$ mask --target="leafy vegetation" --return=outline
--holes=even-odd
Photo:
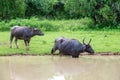
[[[26,10],[24,0],[0,0],[0,21],[4,20],[7,21],[10,19],[12,19],[18,17],[22,18],[25,17],[25,8]]]
[[[4,20],[6,21],[10,19],[23,18],[29,18],[33,16],[35,16],[39,18],[55,19],[79,19],[87,17],[93,20],[94,25],[97,25],[95,26],[100,28],[107,27],[112,27],[116,28],[120,23],[120,0],[11,0],[0,0],[0,19],[1,21]]]
[[[82,31],[78,31],[72,32],[74,31],[58,32],[44,32],[45,34],[45,36],[36,36],[32,38],[30,45],[30,51],[26,52],[24,44],[24,41],[20,40],[18,41],[19,49],[16,49],[14,42],[13,40],[13,48],[9,48],[9,36],[10,32],[0,32],[0,34],[3,36],[0,36],[0,55],[13,54],[50,54],[51,50],[51,47],[52,49],[54,43],[54,39],[60,36],[63,36],[69,38],[73,38],[78,39],[81,43],[84,37],[86,38],[85,41],[87,43],[91,37],[92,40],[91,45],[97,54],[97,52],[120,52],[120,46],[119,48],[120,40],[119,42],[120,38],[120,31],[115,30],[111,30],[107,31],[109,30],[95,31],[90,30],[88,31],[84,31],[80,30]],[[58,53],[57,51],[56,53]]]
[[[89,18],[83,18],[79,20],[80,19],[76,20],[45,20],[47,19],[43,20],[40,20],[37,18],[32,17],[31,19],[15,19],[10,21],[6,23],[5,21],[0,22],[0,31],[8,31],[11,29],[9,28],[15,25],[27,26],[32,27],[37,27],[44,31],[77,31],[83,29],[89,29],[90,27],[94,27],[92,20]]]

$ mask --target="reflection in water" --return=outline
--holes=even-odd
[[[105,57],[97,56],[95,57],[82,57],[78,58],[74,59],[76,58],[64,57],[58,57],[60,58],[53,57],[51,61],[52,61],[54,66],[54,71],[55,69],[54,73],[56,73],[63,76],[61,77],[64,77],[64,80],[81,80],[79,79],[84,80],[111,80],[115,79],[116,80],[120,80],[120,74],[117,70],[120,68],[117,66],[120,66],[120,57]],[[54,78],[54,77],[53,75],[53,80],[58,80]],[[107,72],[107,76],[106,74]],[[114,72],[111,72],[112,71]]]
[[[53,62],[55,72],[57,76],[52,76],[54,77],[50,80],[74,80],[74,77],[77,76],[78,76],[83,73],[87,72],[95,67],[96,67],[97,62],[93,61],[89,62],[87,62],[83,59],[76,58],[66,57],[57,57],[59,58],[53,57],[51,61]],[[94,63],[94,65],[90,65],[93,64]]]
[[[67,57],[65,58],[57,58],[59,59],[56,58],[52,59],[52,61],[54,65],[55,72],[61,75],[67,76],[66,75],[68,76],[71,75],[77,75],[84,72],[88,72],[89,70],[94,68],[94,66],[95,68],[97,63],[98,62],[94,61],[89,62],[78,58],[73,58]],[[90,65],[93,64],[95,65]]]
[[[65,80],[64,76],[60,75],[62,76],[53,76],[53,78],[47,80]]]
[[[74,58],[64,56],[60,57],[56,56],[52,57],[53,56],[25,56],[27,57],[19,56],[14,56],[12,57],[0,57],[0,80],[120,80],[120,68],[119,70],[120,62],[120,56],[108,56],[110,57],[104,56],[81,56],[81,57],[76,59]]]

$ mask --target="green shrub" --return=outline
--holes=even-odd
[[[0,20],[3,21],[1,20],[6,20],[7,22],[7,20],[19,17],[21,17],[21,18],[25,16],[25,5],[24,0],[0,0]]]
[[[45,20],[47,19],[40,20],[37,18],[33,17],[29,19],[12,19],[11,21],[7,22],[4,21],[0,22],[0,31],[8,31],[11,29],[9,28],[16,25],[25,26],[32,27],[36,27],[42,30],[43,31],[77,31],[84,30],[93,29],[97,29],[97,28],[99,29],[103,26],[97,25],[95,27],[93,20],[89,18],[87,18],[87,17],[75,20],[74,19],[68,20]],[[106,27],[104,27],[108,29],[112,27],[110,26]],[[120,25],[117,25],[119,26],[115,26],[118,28],[120,28]],[[113,28],[115,28],[114,26]]]
[[[8,25],[5,21],[1,21],[3,22],[0,22],[0,31],[6,31],[10,30],[10,28],[9,23]]]

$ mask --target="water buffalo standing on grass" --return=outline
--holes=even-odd
[[[35,28],[29,28],[24,26],[20,27],[22,26],[14,26],[11,28],[10,39],[10,48],[12,48],[12,41],[15,36],[15,40],[16,48],[18,48],[17,41],[19,39],[24,40],[25,46],[26,46],[26,50],[29,50],[29,46],[30,40],[33,36],[38,35],[40,35],[38,36],[44,35],[39,29]]]
[[[59,54],[70,55],[72,55],[73,58],[75,58],[79,57],[79,54],[83,52],[87,52],[91,54],[94,54],[94,51],[90,45],[91,39],[90,40],[88,44],[85,44],[84,42],[84,38],[83,40],[83,44],[78,41],[79,40],[73,39],[69,39],[62,37],[61,38],[57,38],[55,41],[54,46],[51,51],[52,54],[55,53],[55,52],[58,48],[59,52]]]

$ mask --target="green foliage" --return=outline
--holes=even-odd
[[[5,21],[1,21],[3,22],[0,22],[0,31],[4,31],[9,30],[9,24],[5,24],[7,23]]]
[[[105,23],[108,27],[111,23],[112,25],[116,23],[115,19],[116,21],[116,14],[112,11],[108,5],[105,5],[104,7],[100,9],[99,14],[103,17],[103,21],[102,21],[104,25]]]
[[[96,5],[96,1],[94,0],[67,0],[65,5],[65,9],[70,15],[70,17],[75,18],[85,17],[86,15],[86,17],[91,16],[92,12],[93,14],[94,6]]]
[[[49,2],[50,4],[50,0],[25,0],[26,6],[26,14],[27,16],[36,15],[42,15],[48,12],[49,6],[50,8]]]
[[[29,18],[33,16],[36,16],[38,18],[43,18],[55,20],[72,19],[79,19],[87,17],[93,20],[95,26],[96,25],[98,26],[96,27],[102,28],[106,27],[117,28],[117,27],[120,23],[120,0],[0,0],[0,21],[4,20],[7,21],[10,19],[19,18]],[[46,26],[50,25],[48,24],[50,23],[46,23],[47,24]],[[49,27],[48,28],[49,30]]]
[[[0,31],[7,31],[11,28],[10,27],[17,25],[24,26],[33,27],[37,27],[43,30],[44,31],[77,31],[83,29],[88,29],[92,27],[93,27],[93,23],[92,19],[88,18],[84,18],[76,20],[45,20],[47,19],[43,20],[39,20],[38,18],[33,17],[29,19],[14,19],[6,23],[5,21],[0,22]]]
[[[0,0],[0,22],[2,20],[6,20],[19,17],[24,17],[25,13],[25,7],[24,0]]]
[[[26,9],[26,15],[27,17],[36,16],[40,16],[38,17],[43,16],[44,16],[44,17],[52,19],[55,18],[60,18],[65,15],[64,12],[64,2],[66,1],[62,0],[57,1],[59,0],[25,0],[26,6],[27,4]]]
[[[95,24],[99,25],[101,27],[99,28],[103,28],[101,26],[105,26],[104,27],[108,26],[112,27],[114,26],[115,28],[117,24],[118,25],[120,22],[120,17],[119,19],[120,15],[120,1],[118,0],[66,0],[65,9],[68,13],[70,17],[71,18],[75,18],[88,17],[92,18]]]

